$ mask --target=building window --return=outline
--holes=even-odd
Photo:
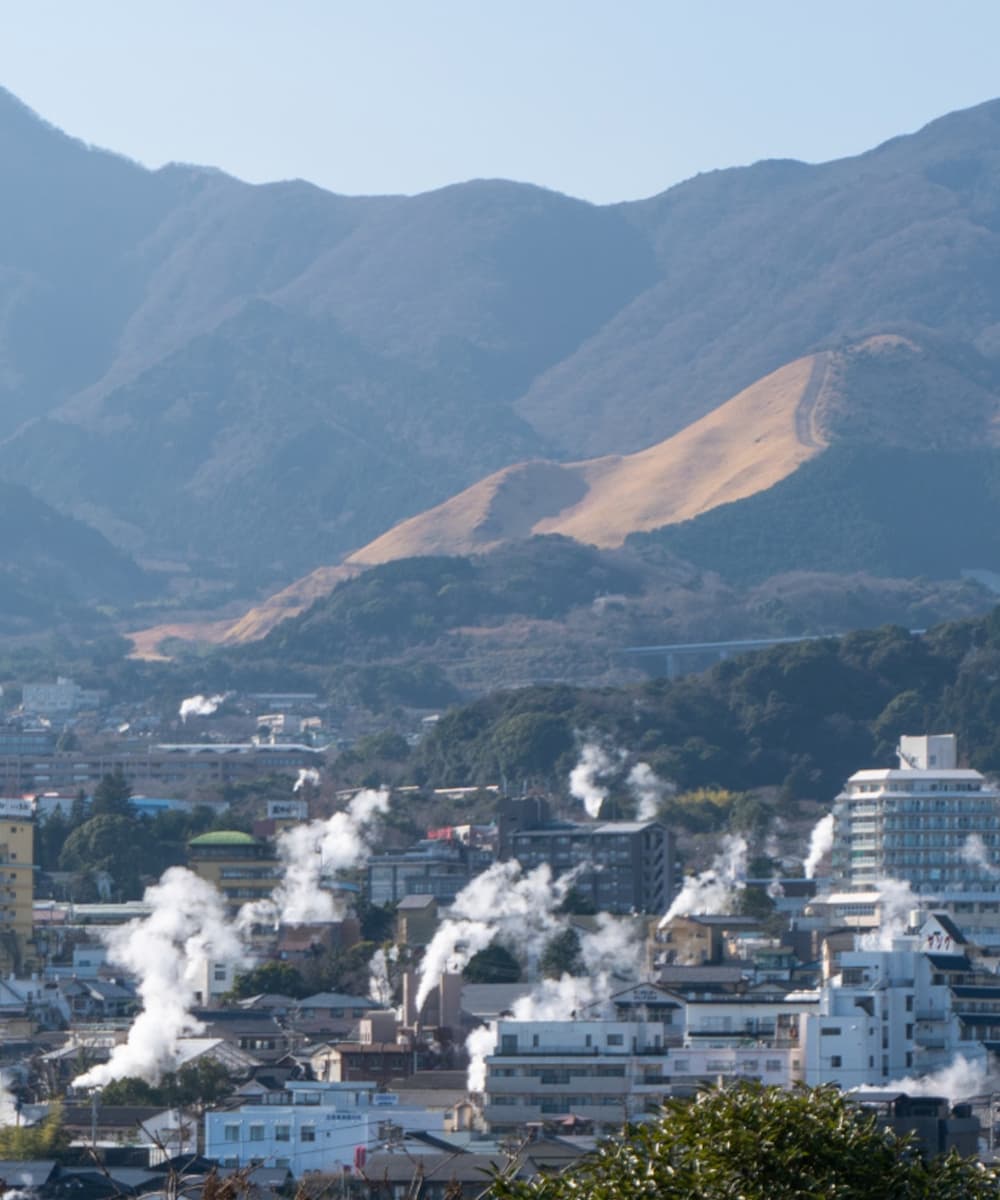
[[[249,1140],[253,1142],[264,1141],[265,1127],[261,1124],[251,1124],[249,1130]]]
[[[274,1136],[276,1142],[289,1142],[291,1139],[291,1127],[287,1124],[277,1124],[275,1127]]]
[[[303,1142],[316,1142],[316,1130],[314,1125],[306,1125],[301,1128],[300,1135],[300,1140]]]
[[[842,1057],[838,1055],[831,1056],[831,1068],[838,1068],[842,1067]]]
[[[226,1124],[223,1130],[223,1137],[225,1142],[239,1142],[240,1125]]]
[[[624,1034],[608,1034],[607,1039],[607,1045],[612,1046],[622,1046],[624,1043]]]

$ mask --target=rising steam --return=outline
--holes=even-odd
[[[959,853],[963,861],[979,870],[984,877],[995,878],[1000,875],[1000,869],[995,865],[990,856],[989,851],[982,837],[977,834],[971,834],[966,839]]]
[[[815,878],[816,871],[821,862],[832,850],[834,835],[834,815],[830,813],[821,818],[814,827],[811,833],[808,851],[803,864],[805,877],[809,879]]]
[[[109,960],[136,977],[142,1009],[130,1029],[127,1041],[115,1047],[108,1062],[94,1067],[73,1082],[76,1087],[100,1087],[115,1079],[133,1076],[155,1083],[176,1066],[178,1039],[201,1031],[201,1023],[191,1014],[211,964],[248,965],[251,960],[242,937],[253,923],[267,919],[291,924],[333,920],[336,911],[332,896],[320,887],[323,873],[355,866],[367,859],[371,828],[388,806],[389,797],[386,791],[364,791],[355,796],[345,812],[288,830],[278,841],[284,867],[283,876],[270,899],[245,905],[234,923],[227,919],[224,899],[213,885],[184,868],[170,867],[158,883],[146,889],[145,898],[153,912],[105,934]]]
[[[676,791],[676,784],[660,779],[647,763],[639,762],[634,765],[628,774],[627,782],[637,802],[637,819],[641,821],[652,820],[658,816],[664,796]]]
[[[610,1015],[610,999],[613,989],[611,977],[605,970],[596,974],[583,977],[565,974],[558,980],[546,979],[536,984],[530,994],[515,1001],[512,1010],[512,1019],[516,1021],[570,1021],[585,1015],[594,1018]],[[479,1093],[485,1090],[487,1057],[496,1049],[498,1034],[496,1024],[492,1023],[473,1030],[466,1040],[466,1049],[469,1056],[467,1087],[470,1092]]]
[[[336,813],[326,820],[316,820],[289,828],[278,837],[277,846],[283,865],[282,879],[270,899],[247,906],[241,915],[242,923],[270,921],[291,925],[333,921],[341,914],[333,896],[321,886],[324,874],[359,866],[366,861],[371,851],[370,838],[379,819],[388,810],[390,797],[387,790],[363,790],[354,796],[345,811]]]
[[[387,950],[380,947],[375,950],[369,965],[369,994],[378,1006],[384,1009],[392,1007],[394,991],[390,975],[390,963],[395,963],[398,959],[399,951],[397,946],[393,945]]]
[[[122,1077],[137,1077],[154,1084],[177,1065],[178,1039],[200,1032],[202,1027],[191,1011],[211,963],[239,964],[247,961],[241,939],[226,917],[223,899],[214,887],[183,867],[171,867],[158,883],[147,888],[144,897],[153,912],[105,934],[109,960],[136,977],[142,1010],[131,1026],[127,1040],[115,1047],[108,1062],[96,1066],[73,1081],[76,1087],[99,1087]]]
[[[296,794],[307,785],[313,788],[318,788],[321,780],[320,773],[316,768],[300,768],[292,790]]]
[[[180,721],[185,722],[189,717],[198,716],[209,716],[215,713],[220,705],[227,699],[229,692],[210,696],[199,694],[183,699],[179,708]]]
[[[587,815],[595,819],[599,817],[602,805],[608,794],[608,789],[598,782],[600,778],[608,775],[615,769],[615,765],[607,753],[597,744],[588,742],[583,746],[579,761],[570,773],[570,792],[573,797],[582,801]]]
[[[949,1065],[927,1075],[906,1077],[883,1084],[863,1086],[852,1090],[863,1096],[866,1091],[893,1092],[904,1092],[912,1096],[944,1097],[953,1105],[977,1096],[995,1091],[998,1081],[989,1071],[985,1058],[971,1060],[960,1054]]]
[[[697,876],[685,876],[682,888],[659,924],[661,928],[674,918],[691,914],[721,914],[731,912],[736,895],[745,888],[748,846],[745,837],[727,834],[723,838],[720,850],[708,868]]]
[[[879,897],[879,926],[859,939],[860,948],[871,950],[891,950],[893,942],[896,938],[905,934],[909,926],[910,913],[920,907],[920,898],[913,893],[909,880],[879,879],[873,886]]]
[[[542,864],[525,875],[516,859],[495,864],[468,883],[457,896],[447,918],[438,928],[421,961],[416,1004],[418,1014],[430,993],[446,971],[461,971],[474,955],[497,940],[517,948],[520,957],[536,964],[547,942],[562,925],[556,911],[564,899],[574,877],[571,872],[554,881],[549,864]]]

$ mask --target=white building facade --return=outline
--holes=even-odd
[[[894,938],[891,949],[862,949],[841,954],[840,973],[819,989],[818,1009],[804,1018],[805,1082],[811,1086],[832,1082],[846,1089],[864,1085],[885,1085],[911,1076],[931,1073],[952,1063],[959,1054],[971,1062],[986,1063],[987,1049],[974,1028],[980,1014],[960,1012],[962,1005],[978,1008],[989,1000],[1000,1010],[1000,978],[994,987],[984,987],[963,953],[928,954],[925,949],[929,936],[925,928],[919,935]],[[962,995],[967,989],[978,997],[970,1002]],[[981,986],[965,987],[964,980],[977,981]]]
[[[902,736],[899,748],[900,768],[861,770],[852,775],[835,801],[832,870],[835,882],[851,890],[871,889],[882,880],[891,879],[908,882],[916,893],[941,897],[952,893],[1000,894],[1000,793],[979,771],[957,768],[957,747],[954,735]]]
[[[289,1169],[297,1179],[309,1172],[337,1173],[361,1166],[366,1153],[406,1132],[443,1132],[443,1113],[399,1105],[394,1094],[376,1092],[374,1083],[290,1083],[284,1092],[267,1096],[262,1102],[245,1105],[236,1110],[205,1113],[205,1153],[227,1167],[257,1165]]]
[[[484,1112],[490,1130],[500,1133],[514,1131],[526,1123],[574,1116],[610,1129],[644,1112],[655,1112],[669,1095],[723,1079],[752,1079],[787,1087],[801,1077],[801,1054],[797,1045],[779,1046],[772,1042],[740,1036],[703,1037],[680,1043],[676,1025],[657,1021],[571,1020],[563,1021],[498,1021],[496,1051],[487,1057]]]

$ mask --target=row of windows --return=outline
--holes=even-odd
[[[278,1142],[291,1142],[292,1128],[290,1124],[276,1124],[273,1128],[273,1141]],[[241,1138],[241,1132],[244,1127],[239,1124],[226,1124],[223,1128],[223,1141],[228,1142],[239,1142]],[[249,1124],[247,1138],[252,1142],[261,1142],[266,1140],[266,1126],[262,1124]],[[316,1128],[312,1125],[303,1125],[299,1132],[299,1141],[304,1142],[316,1142]]]

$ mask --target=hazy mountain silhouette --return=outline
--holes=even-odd
[[[540,456],[563,461],[638,450],[668,438],[776,368],[820,349],[837,349],[867,333],[939,334],[991,365],[1000,358],[1000,101],[952,115],[858,157],[818,166],[776,161],[703,175],[644,202],[598,207],[526,185],[482,180],[415,197],[346,198],[298,182],[252,187],[212,170],[179,165],[152,171],[67,137],[0,92],[0,153],[6,169],[0,219],[0,472],[91,521],[128,550],[229,567],[247,582],[283,579],[341,555],[506,465]]]

